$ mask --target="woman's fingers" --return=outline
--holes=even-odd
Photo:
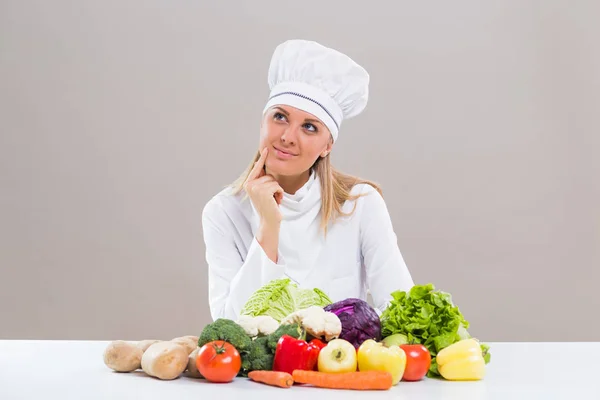
[[[264,190],[265,191],[267,195],[273,196],[273,197],[278,205],[281,204],[281,201],[283,197],[284,192],[280,185],[276,182],[278,181],[273,180],[272,182],[268,182],[261,184],[259,188],[257,188],[257,192],[258,191]]]
[[[283,196],[283,192],[279,185],[273,178],[268,176],[265,176],[258,179],[248,183],[247,189],[249,192],[258,194],[261,193],[265,193],[268,195],[274,195],[276,192],[281,191]]]
[[[269,182],[276,182],[274,178],[270,175],[265,175],[255,179],[247,181],[245,185],[245,190],[248,191],[256,191],[265,184]]]
[[[251,193],[255,201],[262,198],[266,200],[267,196],[274,198],[277,204],[280,205],[283,198],[284,191],[274,178],[272,175],[265,175],[264,169],[265,161],[268,153],[268,149],[266,146],[261,152],[260,158],[255,163],[244,185],[245,190],[249,193]]]
[[[275,195],[279,193],[279,194],[283,195],[283,191],[279,184],[275,181],[271,182],[269,182],[264,184],[264,189],[270,193],[268,194]]]
[[[268,148],[266,147],[261,151],[261,155],[260,157],[255,164],[248,177],[248,181],[253,180],[261,176],[261,172],[263,172],[263,168],[265,164],[266,157],[268,152]]]
[[[283,198],[283,194],[284,192],[282,188],[280,186],[276,191],[274,195],[274,197],[278,205],[280,205]]]

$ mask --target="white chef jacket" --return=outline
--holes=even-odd
[[[355,201],[347,201],[343,206],[343,212],[351,211],[356,201],[356,209],[350,217],[343,217],[330,224],[326,237],[320,228],[321,218],[321,191],[319,178],[312,172],[308,182],[294,194],[284,194],[280,207],[283,218],[280,228],[278,258],[276,263],[269,258],[255,238],[259,225],[259,217],[251,201],[244,191],[234,195],[231,188],[224,189],[208,201],[203,210],[202,217],[209,285],[208,291],[210,312],[213,319],[224,318],[236,320],[249,297],[263,285],[274,279],[288,278],[303,288],[318,288],[324,291],[334,302],[352,297],[367,300],[367,290],[372,295],[374,308],[380,313],[386,306],[394,290],[410,290],[414,283],[397,244],[397,240],[384,199],[370,184],[358,184],[352,190],[352,194],[363,193],[367,194]]]

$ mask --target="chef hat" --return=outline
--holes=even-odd
[[[268,73],[268,82],[270,90],[270,95],[264,111],[275,105],[284,104],[303,110],[315,116],[328,127],[335,141],[337,137],[342,121],[355,116],[362,112],[366,106],[368,98],[369,75],[366,70],[346,55],[315,42],[304,40],[289,40],[277,46],[272,57]]]

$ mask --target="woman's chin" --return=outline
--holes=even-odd
[[[300,174],[297,167],[295,168],[287,163],[279,160],[269,160],[266,164],[267,171],[271,174],[283,176],[294,176]]]

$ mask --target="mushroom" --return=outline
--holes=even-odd
[[[110,368],[118,372],[130,372],[140,368],[141,366],[141,361],[144,351],[132,343],[121,340],[114,340],[106,348],[103,355],[104,363]]]
[[[184,346],[171,341],[164,341],[152,344],[143,354],[141,361],[141,367],[146,374],[162,380],[171,380],[177,378],[184,372],[188,365],[189,358],[189,354],[187,350]]]

